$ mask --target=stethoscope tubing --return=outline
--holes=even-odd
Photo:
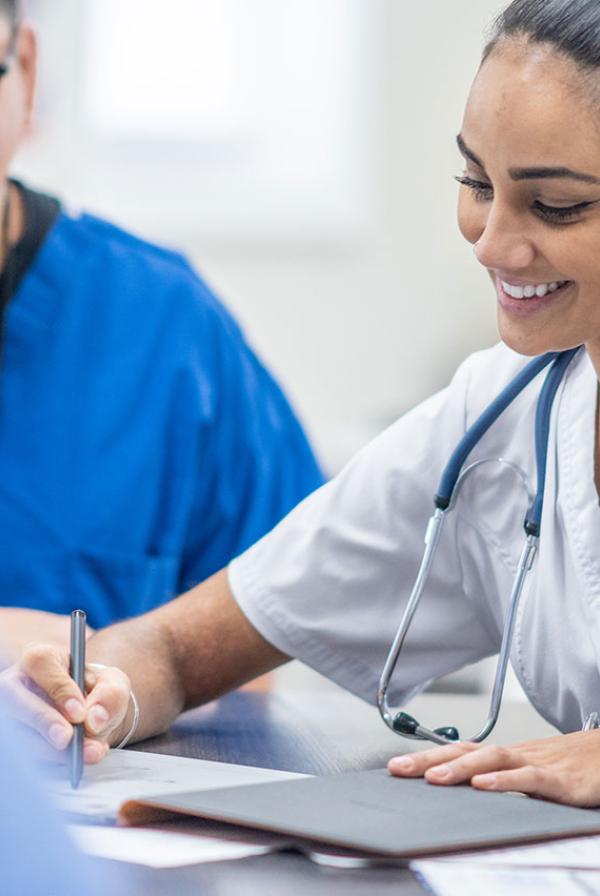
[[[409,714],[393,711],[388,702],[388,690],[407,634],[423,594],[439,542],[446,514],[451,510],[464,477],[482,462],[477,461],[465,470],[464,465],[472,451],[495,421],[541,371],[550,366],[537,403],[535,427],[535,451],[537,476],[536,493],[525,518],[524,525],[526,536],[512,588],[504,628],[487,719],[478,733],[467,740],[480,743],[491,733],[498,720],[520,600],[526,579],[537,552],[544,498],[551,415],[555,396],[570,363],[580,347],[557,353],[549,353],[531,360],[490,404],[466,432],[453,452],[442,474],[439,487],[434,499],[435,508],[426,530],[424,552],[414,585],[384,665],[379,683],[376,700],[382,719],[391,730],[411,739],[426,739],[439,744],[453,743],[458,739],[458,729],[450,728],[433,730],[421,725]]]

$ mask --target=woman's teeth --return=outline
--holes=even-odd
[[[536,285],[532,284],[524,286],[518,286],[512,285],[504,281],[501,281],[502,288],[506,294],[515,299],[533,298],[534,297],[543,298],[547,293],[555,291],[566,284],[569,281],[554,281],[550,283],[545,283]]]

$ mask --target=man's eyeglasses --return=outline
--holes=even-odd
[[[0,81],[8,74],[12,66],[13,58],[11,54],[4,62],[0,63]]]
[[[18,28],[15,28],[11,38],[6,57],[3,62],[0,62],[0,80],[2,80],[10,71],[15,58],[16,48],[16,44]]]

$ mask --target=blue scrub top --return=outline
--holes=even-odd
[[[265,533],[304,496],[322,483],[322,475],[301,428],[284,395],[247,344],[237,324],[182,256],[146,243],[89,214],[73,218],[61,212],[7,310],[0,382],[0,603],[65,613],[82,606],[94,628],[146,611],[211,575]]]

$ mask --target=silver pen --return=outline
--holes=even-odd
[[[70,675],[83,694],[85,686],[85,651],[86,629],[86,613],[81,610],[76,610],[71,613],[70,650]],[[82,776],[83,768],[84,724],[73,724],[74,732],[70,747],[70,781],[73,789],[78,788]]]

